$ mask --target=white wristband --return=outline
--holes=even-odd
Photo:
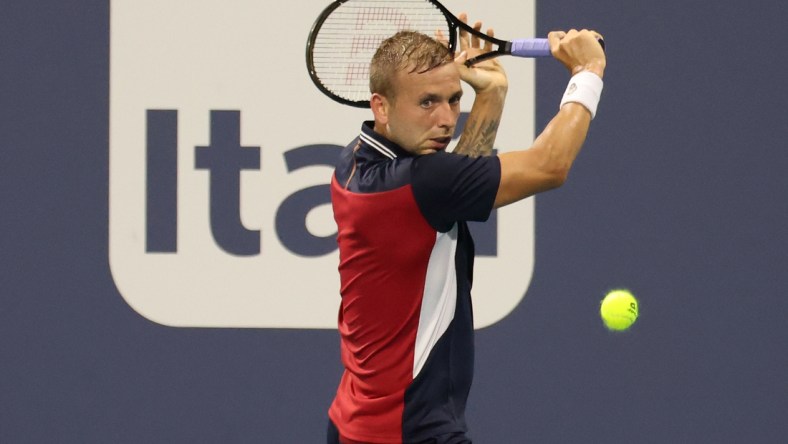
[[[590,112],[592,120],[594,118],[601,95],[603,87],[603,80],[597,75],[588,71],[583,71],[576,74],[571,78],[561,101],[559,109],[565,104],[571,102],[578,103],[584,106]]]

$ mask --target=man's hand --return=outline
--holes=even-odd
[[[483,43],[481,39],[460,28],[459,35],[460,52],[455,59],[460,71],[461,79],[469,84],[477,94],[495,91],[505,93],[508,88],[508,80],[502,66],[495,58],[486,60],[469,67],[465,65],[465,61],[492,50],[492,43],[487,41]],[[481,31],[482,21],[476,21],[472,27],[477,31]],[[458,17],[463,23],[467,23],[467,13],[461,13]],[[494,30],[490,27],[485,34],[494,38]]]
[[[553,31],[548,34],[548,39],[553,56],[564,64],[572,75],[582,71],[589,71],[595,73],[602,79],[606,65],[606,58],[605,53],[598,41],[602,36],[595,31],[589,30],[585,30],[578,31],[573,29],[567,32],[561,31]]]

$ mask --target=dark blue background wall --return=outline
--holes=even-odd
[[[604,96],[588,141],[566,186],[536,200],[536,269],[527,297],[513,314],[478,334],[477,376],[468,413],[475,439],[482,443],[640,442],[645,443],[774,443],[788,440],[788,176],[787,6],[782,2],[690,1],[628,2],[538,1],[537,25],[541,35],[554,28],[595,27],[607,37],[609,62]],[[133,311],[117,293],[108,268],[108,2],[33,0],[1,4],[0,30],[0,442],[250,442],[309,443],[322,441],[326,411],[339,374],[336,334],[332,331],[179,329],[152,324]],[[642,318],[627,334],[610,334],[601,327],[596,312],[602,293],[612,286],[630,286],[641,299]],[[557,64],[540,62],[537,69],[537,128],[541,128],[554,112],[567,76]]]

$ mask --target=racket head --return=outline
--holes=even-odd
[[[381,42],[400,31],[409,30],[433,36],[439,31],[448,39],[448,47],[453,53],[457,44],[456,27],[441,5],[428,0],[336,0],[325,8],[312,26],[306,46],[306,62],[310,77],[319,90],[335,101],[347,105],[362,108],[370,108],[369,67],[371,59]]]

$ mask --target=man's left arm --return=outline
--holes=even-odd
[[[508,82],[504,69],[496,59],[489,59],[470,67],[465,66],[464,61],[475,56],[492,50],[492,43],[486,42],[481,46],[481,40],[461,30],[459,35],[461,54],[454,62],[458,64],[462,80],[469,84],[475,91],[475,99],[470,113],[466,122],[460,139],[453,152],[474,157],[490,155],[496,138],[508,89]],[[478,32],[481,28],[482,23],[477,21],[473,26]],[[494,29],[487,29],[487,35],[494,37]],[[467,16],[463,12],[459,18],[467,22]]]

